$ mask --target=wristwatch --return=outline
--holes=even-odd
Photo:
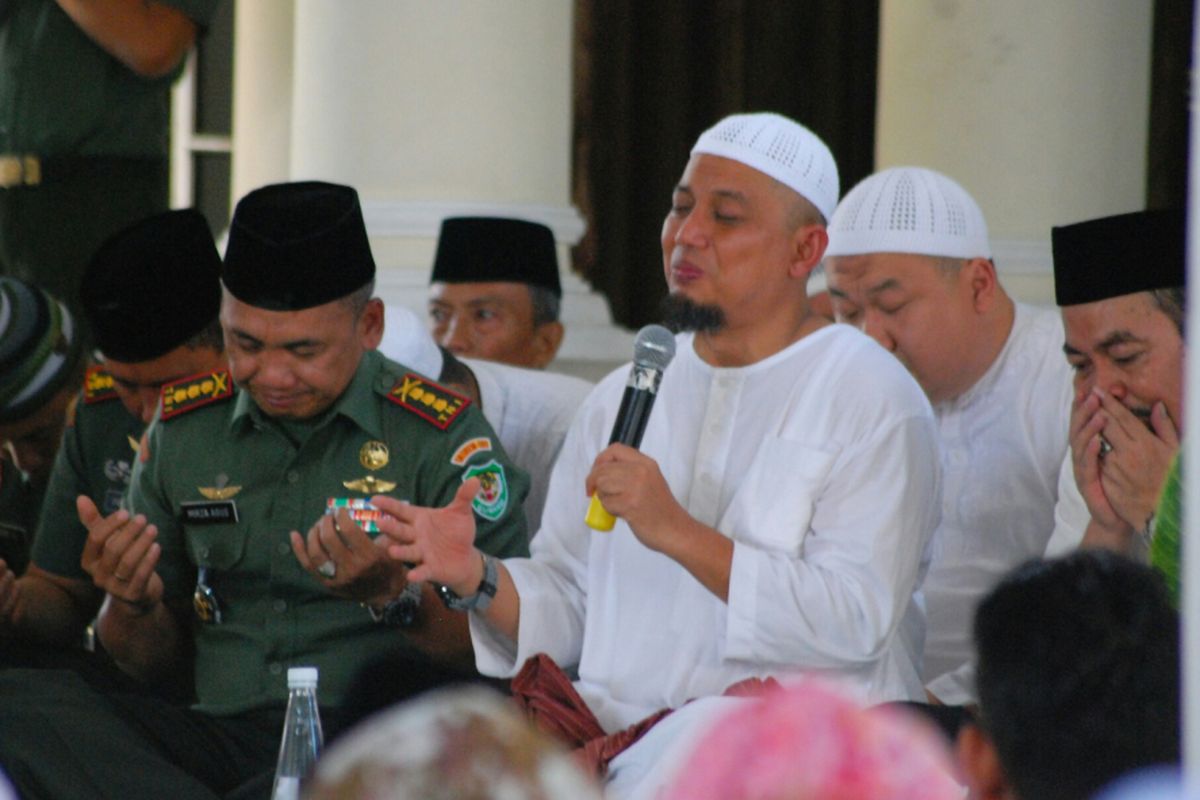
[[[403,591],[396,597],[381,607],[366,605],[370,618],[376,623],[392,627],[410,627],[414,624],[421,605],[421,588],[419,583],[408,583]]]
[[[495,557],[486,554],[482,554],[484,573],[480,583],[475,593],[466,597],[461,597],[447,586],[439,584],[435,586],[437,593],[448,609],[461,611],[468,610],[486,611],[497,592],[498,571]]]

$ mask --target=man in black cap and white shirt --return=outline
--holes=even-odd
[[[365,501],[376,492],[419,503],[447,503],[466,480],[482,488],[468,500],[468,513],[479,517],[479,547],[500,556],[527,553],[522,504],[527,484],[472,403],[374,352],[383,329],[383,304],[372,296],[375,270],[356,193],[349,187],[313,182],[267,186],[243,198],[235,209],[224,266],[221,319],[231,371],[199,375],[164,386],[159,412],[142,441],[125,512],[104,518],[81,502],[81,518],[89,526],[90,573],[107,595],[97,625],[98,635],[117,663],[138,678],[193,672],[197,704],[188,710],[151,699],[109,693],[104,701],[69,673],[0,674],[0,762],[29,796],[214,798],[270,775],[280,743],[290,666],[318,666],[323,720],[330,733],[338,728],[338,710],[360,665],[401,647],[419,647],[451,657],[470,653],[465,621],[447,612],[433,586],[409,583],[404,565],[387,559],[373,542],[374,512]],[[77,748],[63,757],[63,741]]]
[[[1179,448],[1184,426],[1183,384],[1186,347],[1183,335],[1185,312],[1185,214],[1178,210],[1137,212],[1087,221],[1052,229],[1056,300],[1062,311],[1066,336],[1064,352],[1075,373],[1075,395],[1070,428],[1070,459],[1060,476],[1060,501],[1047,554],[1056,556],[1080,544],[1105,547],[1145,560],[1153,529],[1153,515],[1172,460]]]
[[[457,356],[491,360],[541,370],[554,359],[565,332],[558,316],[562,295],[553,233],[543,224],[517,219],[490,217],[448,218],[442,222],[431,278],[429,313],[431,331],[437,343]]]

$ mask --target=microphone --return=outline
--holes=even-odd
[[[633,365],[616,418],[609,443],[620,443],[635,448],[639,448],[657,393],[663,372],[675,355],[675,338],[668,329],[660,325],[647,325],[639,331],[635,340]],[[603,506],[597,495],[593,494],[584,520],[588,526],[599,531],[612,531],[616,519]]]

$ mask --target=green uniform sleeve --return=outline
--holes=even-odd
[[[87,580],[88,576],[82,568],[80,560],[87,533],[86,529],[79,520],[75,499],[81,494],[90,496],[103,513],[104,504],[89,491],[86,479],[80,425],[73,425],[65,431],[62,443],[56,456],[43,505],[33,552],[33,560],[40,568],[63,577]]]
[[[479,409],[472,404],[444,431],[425,426],[421,443],[421,469],[412,501],[420,505],[435,507],[445,506],[452,500],[463,482],[472,477],[479,477],[483,487],[473,502],[477,527],[476,544],[483,552],[502,558],[528,555],[528,536],[523,505],[530,483],[529,476],[508,457],[495,433]]]

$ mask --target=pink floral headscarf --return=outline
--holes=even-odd
[[[665,795],[666,800],[962,800],[965,790],[955,779],[956,771],[947,747],[938,733],[923,720],[894,708],[865,709],[827,686],[809,678],[741,705],[718,720],[712,729],[702,736]]]

